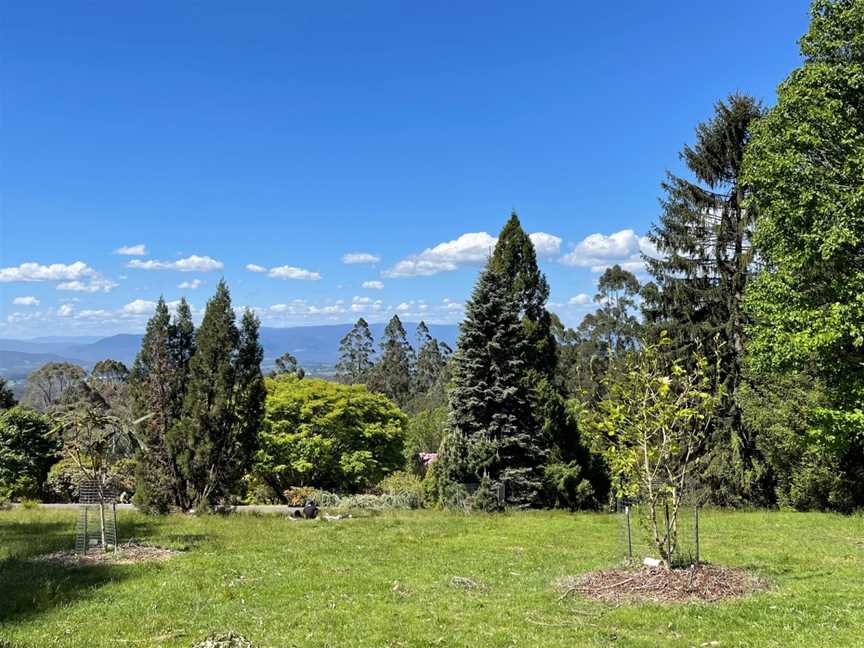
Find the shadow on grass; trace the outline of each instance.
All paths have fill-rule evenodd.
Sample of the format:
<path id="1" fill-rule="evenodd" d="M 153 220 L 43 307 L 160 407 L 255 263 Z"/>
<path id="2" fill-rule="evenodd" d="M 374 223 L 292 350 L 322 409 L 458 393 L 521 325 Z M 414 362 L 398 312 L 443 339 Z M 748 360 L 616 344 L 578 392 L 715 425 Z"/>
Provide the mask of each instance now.
<path id="1" fill-rule="evenodd" d="M 11 558 L 0 562 L 0 591 L 3 595 L 0 599 L 0 625 L 36 615 L 66 604 L 97 596 L 99 588 L 110 582 L 118 582 L 126 577 L 129 571 L 112 566 L 97 565 L 84 567 L 71 567 L 45 561 Z"/>

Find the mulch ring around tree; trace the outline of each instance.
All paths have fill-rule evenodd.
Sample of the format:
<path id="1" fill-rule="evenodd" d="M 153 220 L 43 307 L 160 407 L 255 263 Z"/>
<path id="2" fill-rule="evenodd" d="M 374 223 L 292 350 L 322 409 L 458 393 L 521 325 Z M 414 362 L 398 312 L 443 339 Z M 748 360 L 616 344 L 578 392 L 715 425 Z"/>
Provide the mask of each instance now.
<path id="1" fill-rule="evenodd" d="M 95 565 L 116 565 L 135 564 L 153 561 L 163 561 L 181 553 L 176 550 L 130 542 L 118 545 L 116 551 L 104 551 L 98 548 L 94 548 L 83 554 L 79 554 L 73 551 L 62 551 L 40 556 L 35 559 L 71 567 L 77 567 Z"/>
<path id="2" fill-rule="evenodd" d="M 623 568 L 597 571 L 577 576 L 562 577 L 553 584 L 562 599 L 572 596 L 581 596 L 589 599 L 607 602 L 666 602 L 671 603 L 714 602 L 726 599 L 742 597 L 767 588 L 767 583 L 743 570 L 701 564 L 684 569 L 644 568 L 637 570 Z"/>

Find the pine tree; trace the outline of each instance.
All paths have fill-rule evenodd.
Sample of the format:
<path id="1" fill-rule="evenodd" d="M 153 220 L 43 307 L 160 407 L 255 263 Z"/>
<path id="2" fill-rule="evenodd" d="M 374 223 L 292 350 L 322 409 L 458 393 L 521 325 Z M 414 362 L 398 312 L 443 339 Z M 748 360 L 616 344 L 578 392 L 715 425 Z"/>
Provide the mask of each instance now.
<path id="1" fill-rule="evenodd" d="M 188 504 L 193 507 L 212 506 L 232 490 L 235 473 L 244 468 L 243 462 L 246 452 L 245 438 L 239 433 L 235 408 L 235 391 L 237 384 L 237 367 L 235 360 L 240 341 L 228 289 L 223 279 L 218 285 L 216 293 L 208 302 L 202 323 L 197 332 L 195 352 L 190 362 L 187 392 L 183 404 L 181 420 L 171 431 L 168 440 L 169 451 L 176 461 L 187 488 Z"/>
<path id="2" fill-rule="evenodd" d="M 411 395 L 412 377 L 415 359 L 414 352 L 407 339 L 405 330 L 398 315 L 394 315 L 388 323 L 386 327 L 380 344 L 381 358 L 374 368 L 368 384 L 371 390 L 382 392 L 399 405 L 405 404 Z"/>
<path id="3" fill-rule="evenodd" d="M 687 361 L 696 349 L 708 355 L 718 369 L 713 382 L 723 386 L 727 395 L 722 418 L 707 441 L 707 468 L 704 472 L 704 486 L 714 501 L 730 504 L 758 495 L 759 485 L 751 483 L 759 473 L 753 440 L 743 427 L 735 393 L 740 385 L 746 318 L 743 308 L 743 292 L 754 272 L 754 262 L 750 240 L 755 214 L 746 205 L 750 190 L 740 179 L 743 156 L 751 128 L 763 113 L 759 103 L 750 96 L 734 95 L 716 104 L 713 119 L 696 127 L 696 145 L 684 147 L 681 157 L 695 177 L 696 182 L 670 174 L 663 186 L 666 195 L 660 220 L 648 236 L 660 254 L 655 258 L 647 258 L 648 269 L 654 280 L 643 292 L 643 312 L 656 335 L 667 330 L 675 357 Z"/>
<path id="4" fill-rule="evenodd" d="M 454 358 L 455 384 L 450 396 L 450 433 L 442 444 L 442 488 L 445 498 L 451 499 L 459 483 L 478 483 L 485 473 L 494 485 L 504 483 L 507 503 L 514 506 L 527 506 L 537 503 L 542 487 L 542 466 L 546 458 L 546 450 L 540 442 L 539 429 L 531 409 L 526 378 L 527 368 L 524 360 L 527 343 L 519 316 L 519 305 L 496 267 L 489 263 L 481 274 L 466 308 L 466 314 L 460 326 L 459 343 Z"/>
<path id="5" fill-rule="evenodd" d="M 174 332 L 165 300 L 160 297 L 154 314 L 148 322 L 140 351 L 132 368 L 130 381 L 134 418 L 148 417 L 138 427 L 136 435 L 139 445 L 136 455 L 136 485 L 135 502 L 143 511 L 165 512 L 171 505 L 185 505 L 186 489 L 167 444 L 170 431 L 178 421 L 180 396 L 176 389 L 184 384 L 177 375 Z"/>
<path id="6" fill-rule="evenodd" d="M 355 384 L 365 381 L 374 364 L 372 359 L 374 355 L 374 340 L 367 323 L 364 319 L 360 318 L 349 332 L 340 340 L 340 359 L 336 366 L 337 378 L 340 382 Z"/>
<path id="7" fill-rule="evenodd" d="M 235 461 L 227 466 L 228 475 L 223 467 L 222 478 L 231 487 L 226 490 L 227 495 L 244 475 L 247 467 L 251 465 L 254 453 L 258 448 L 259 432 L 263 423 L 266 391 L 261 365 L 263 358 L 263 350 L 259 341 L 260 322 L 251 310 L 246 309 L 242 318 L 239 334 L 239 344 L 235 362 L 235 400 L 234 405 L 236 425 L 235 441 L 237 450 Z"/>

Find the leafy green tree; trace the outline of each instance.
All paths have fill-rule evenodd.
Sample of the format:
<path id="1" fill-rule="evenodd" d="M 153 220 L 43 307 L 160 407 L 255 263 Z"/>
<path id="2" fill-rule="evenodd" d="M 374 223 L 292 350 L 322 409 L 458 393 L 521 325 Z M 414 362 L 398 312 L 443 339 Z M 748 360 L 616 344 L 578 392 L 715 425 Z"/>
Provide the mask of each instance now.
<path id="1" fill-rule="evenodd" d="M 415 392 L 419 394 L 425 394 L 433 388 L 445 370 L 450 355 L 452 351 L 446 343 L 440 342 L 432 336 L 425 322 L 421 321 L 417 326 L 416 335 L 417 342 L 416 346 L 417 356 L 414 378 Z"/>
<path id="2" fill-rule="evenodd" d="M 0 413 L 0 499 L 26 497 L 34 497 L 40 494 L 51 465 L 58 459 L 61 446 L 59 437 L 52 433 L 49 419 L 41 414 L 27 408 L 15 406 Z"/>
<path id="3" fill-rule="evenodd" d="M 382 394 L 372 393 L 363 385 L 344 385 L 317 379 L 299 379 L 289 373 L 267 381 L 266 415 L 261 435 L 261 445 L 256 457 L 254 474 L 266 483 L 281 497 L 284 490 L 296 486 L 311 486 L 341 492 L 356 492 L 379 482 L 383 476 L 402 467 L 406 416 Z"/>
<path id="4" fill-rule="evenodd" d="M 861 259 L 864 246 L 864 43 L 864 5 L 858 0 L 815 0 L 809 32 L 800 40 L 804 63 L 779 86 L 777 103 L 754 128 L 745 162 L 745 181 L 753 188 L 748 208 L 758 213 L 754 240 L 765 269 L 747 291 L 747 308 L 753 321 L 748 352 L 755 371 L 766 377 L 779 372 L 812 374 L 823 385 L 827 402 L 813 411 L 814 431 L 832 442 L 843 465 L 864 465 L 864 305 L 864 266 Z M 860 474 L 854 478 L 854 505 L 864 506 L 864 479 Z"/>
<path id="5" fill-rule="evenodd" d="M 406 430 L 405 447 L 405 454 L 407 465 L 411 468 L 419 468 L 418 455 L 422 453 L 437 453 L 447 430 L 448 411 L 446 407 L 437 407 L 432 409 L 421 410 L 409 418 Z"/>
<path id="6" fill-rule="evenodd" d="M 52 362 L 44 365 L 28 376 L 22 403 L 42 412 L 50 411 L 64 405 L 69 399 L 64 400 L 67 391 L 77 389 L 85 381 L 86 373 L 79 365 L 63 362 Z"/>
<path id="7" fill-rule="evenodd" d="M 644 345 L 624 358 L 622 371 L 607 374 L 604 398 L 595 406 L 581 409 L 581 421 L 608 463 L 615 493 L 619 498 L 638 501 L 644 505 L 645 520 L 653 545 L 666 564 L 670 565 L 677 549 L 677 518 L 699 461 L 698 450 L 705 439 L 723 398 L 712 387 L 706 358 L 698 356 L 692 359 L 693 368 L 686 368 L 678 358 L 670 362 L 664 348 L 672 341 L 662 334 L 659 343 Z M 669 526 L 661 524 L 661 509 L 669 504 Z"/>
<path id="8" fill-rule="evenodd" d="M 380 345 L 381 353 L 381 358 L 376 364 L 367 384 L 371 390 L 381 392 L 399 405 L 406 403 L 411 396 L 412 378 L 415 360 L 414 352 L 407 340 L 406 332 L 398 315 L 394 315 L 386 326 Z"/>
<path id="9" fill-rule="evenodd" d="M 0 411 L 12 408 L 17 404 L 17 400 L 14 395 L 5 378 L 0 377 Z"/>
<path id="10" fill-rule="evenodd" d="M 454 385 L 450 395 L 450 432 L 442 444 L 440 475 L 443 500 L 448 504 L 458 503 L 466 484 L 477 483 L 486 475 L 494 488 L 504 482 L 508 505 L 524 507 L 538 503 L 542 490 L 542 468 L 547 456 L 546 445 L 531 407 L 525 360 L 527 341 L 519 318 L 520 304 L 495 265 L 489 263 L 481 273 L 466 308 L 466 315 L 461 323 L 458 347 L 454 357 Z"/>
<path id="11" fill-rule="evenodd" d="M 188 505 L 194 508 L 209 507 L 236 495 L 257 443 L 258 410 L 263 391 L 259 386 L 261 379 L 257 321 L 251 313 L 244 315 L 241 332 L 237 329 L 228 289 L 224 281 L 220 281 L 215 294 L 208 302 L 202 323 L 196 333 L 196 347 L 189 364 L 188 384 L 179 423 L 171 428 L 167 440 L 167 446 L 185 483 Z"/>
<path id="12" fill-rule="evenodd" d="M 374 345 L 374 340 L 366 320 L 360 317 L 353 327 L 342 339 L 340 343 L 340 358 L 336 366 L 337 378 L 340 382 L 351 384 L 361 383 L 365 381 L 373 367 Z"/>
<path id="13" fill-rule="evenodd" d="M 763 472 L 752 432 L 744 429 L 735 395 L 741 382 L 746 316 L 743 307 L 743 294 L 756 269 L 750 235 L 757 210 L 747 204 L 753 188 L 742 177 L 742 162 L 751 131 L 764 111 L 754 98 L 735 94 L 716 104 L 713 118 L 697 126 L 695 145 L 685 146 L 680 156 L 696 181 L 668 174 L 660 221 L 647 235 L 660 254 L 646 259 L 653 281 L 643 293 L 643 310 L 656 340 L 662 330 L 667 332 L 671 341 L 670 353 L 687 364 L 693 357 L 694 348 L 709 354 L 713 380 L 726 394 L 723 410 L 705 443 L 707 466 L 702 475 L 705 494 L 718 503 L 737 504 L 747 500 L 764 501 L 766 485 L 757 479 Z"/>
<path id="14" fill-rule="evenodd" d="M 186 484 L 174 456 L 168 446 L 168 438 L 179 420 L 187 383 L 186 378 L 188 365 L 181 364 L 193 355 L 187 347 L 189 336 L 182 344 L 178 339 L 178 330 L 187 326 L 185 321 L 172 323 L 166 302 L 160 297 L 153 315 L 147 324 L 140 351 L 136 358 L 129 378 L 133 417 L 143 419 L 136 426 L 135 436 L 138 442 L 136 453 L 136 505 L 145 511 L 166 512 L 171 505 L 189 509 Z"/>

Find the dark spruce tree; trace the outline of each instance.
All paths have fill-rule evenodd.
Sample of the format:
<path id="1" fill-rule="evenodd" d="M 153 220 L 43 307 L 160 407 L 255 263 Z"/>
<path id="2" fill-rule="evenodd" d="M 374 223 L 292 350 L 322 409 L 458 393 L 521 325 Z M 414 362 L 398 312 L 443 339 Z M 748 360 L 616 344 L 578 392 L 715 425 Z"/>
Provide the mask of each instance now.
<path id="1" fill-rule="evenodd" d="M 237 329 L 228 289 L 224 281 L 220 281 L 215 294 L 208 302 L 202 323 L 196 334 L 196 348 L 189 365 L 188 385 L 183 404 L 180 422 L 170 430 L 168 448 L 186 485 L 187 506 L 191 508 L 209 508 L 237 493 L 241 476 L 247 468 L 254 448 L 263 409 L 263 390 L 260 363 L 261 352 L 258 340 L 258 323 L 251 314 L 244 317 L 242 332 Z"/>
<path id="2" fill-rule="evenodd" d="M 340 357 L 336 367 L 337 379 L 341 382 L 349 384 L 361 383 L 365 381 L 373 367 L 374 345 L 374 340 L 367 323 L 364 319 L 360 317 L 353 327 L 341 340 L 339 349 Z"/>
<path id="3" fill-rule="evenodd" d="M 441 494 L 446 504 L 453 505 L 461 498 L 466 484 L 479 484 L 486 476 L 486 489 L 504 485 L 507 505 L 525 507 L 538 504 L 543 489 L 543 467 L 548 452 L 541 441 L 539 428 L 531 409 L 525 359 L 527 342 L 519 316 L 520 306 L 497 268 L 491 262 L 482 272 L 466 307 L 465 317 L 461 323 L 459 341 L 454 358 L 454 385 L 450 395 L 450 431 L 444 441 L 440 460 Z"/>
<path id="4" fill-rule="evenodd" d="M 380 344 L 381 356 L 371 373 L 368 383 L 370 389 L 381 392 L 400 406 L 405 404 L 411 396 L 412 378 L 415 361 L 414 351 L 407 339 L 406 332 L 398 315 L 394 315 L 388 323 L 386 327 Z"/>
<path id="5" fill-rule="evenodd" d="M 137 425 L 136 476 L 135 504 L 146 512 L 165 512 L 172 506 L 187 507 L 186 488 L 175 461 L 168 447 L 168 439 L 172 429 L 178 423 L 185 382 L 179 377 L 182 370 L 177 363 L 176 327 L 172 324 L 166 302 L 160 297 L 154 314 L 148 322 L 142 345 L 131 370 L 130 383 L 133 415 L 136 419 L 147 417 Z"/>
<path id="6" fill-rule="evenodd" d="M 706 468 L 702 471 L 704 494 L 716 503 L 733 505 L 745 501 L 760 502 L 767 488 L 753 436 L 743 426 L 736 396 L 741 381 L 746 317 L 743 307 L 744 291 L 756 268 L 750 240 L 756 213 L 746 205 L 751 190 L 741 180 L 742 160 L 752 127 L 762 114 L 761 106 L 754 98 L 736 94 L 716 104 L 713 118 L 697 127 L 695 146 L 685 146 L 680 156 L 696 181 L 668 174 L 660 221 L 648 235 L 660 254 L 646 259 L 653 281 L 642 292 L 645 321 L 656 334 L 665 329 L 673 342 L 672 353 L 686 362 L 696 348 L 709 356 L 717 370 L 712 379 L 726 390 L 724 413 L 704 447 Z"/>

